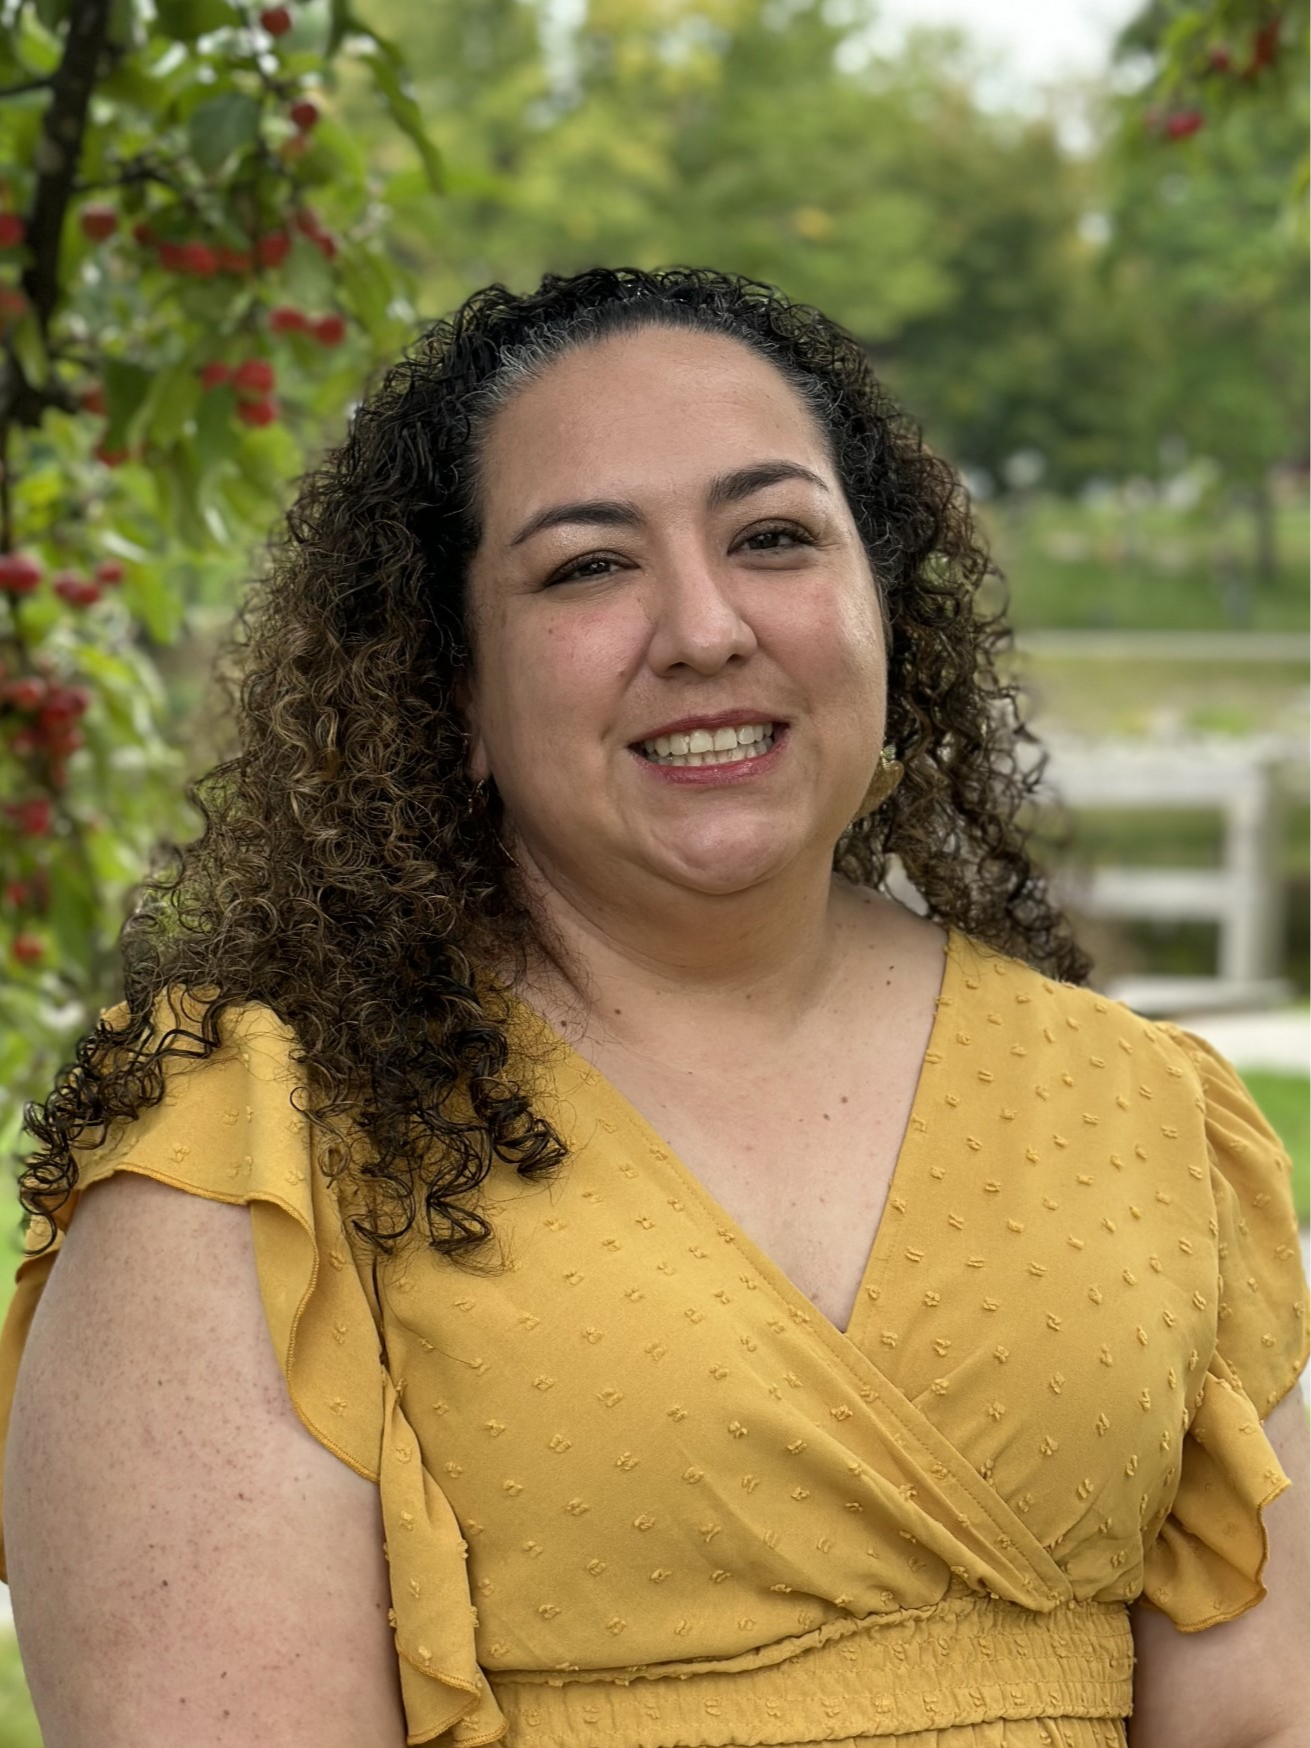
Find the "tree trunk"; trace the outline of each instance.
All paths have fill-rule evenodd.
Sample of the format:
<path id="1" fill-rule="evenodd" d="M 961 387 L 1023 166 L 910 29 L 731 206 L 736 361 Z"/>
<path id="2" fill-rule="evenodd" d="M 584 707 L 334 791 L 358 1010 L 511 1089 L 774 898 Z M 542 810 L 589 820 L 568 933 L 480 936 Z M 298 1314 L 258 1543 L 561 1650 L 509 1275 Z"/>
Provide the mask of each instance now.
<path id="1" fill-rule="evenodd" d="M 1251 498 L 1254 520 L 1254 571 L 1258 585 L 1272 585 L 1277 581 L 1278 567 L 1277 536 L 1275 506 L 1269 475 L 1265 473 L 1253 487 Z"/>

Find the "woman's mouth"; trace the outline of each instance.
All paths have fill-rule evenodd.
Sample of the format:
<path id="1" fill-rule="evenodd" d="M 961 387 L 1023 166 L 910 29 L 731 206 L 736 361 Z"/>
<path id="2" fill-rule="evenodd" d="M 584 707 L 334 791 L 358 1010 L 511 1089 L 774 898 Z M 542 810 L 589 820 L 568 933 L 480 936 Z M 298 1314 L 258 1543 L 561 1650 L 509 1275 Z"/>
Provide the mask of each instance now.
<path id="1" fill-rule="evenodd" d="M 641 741 L 636 748 L 645 759 L 657 765 L 679 768 L 740 763 L 766 755 L 774 746 L 776 725 L 771 722 L 714 729 L 697 729 Z"/>

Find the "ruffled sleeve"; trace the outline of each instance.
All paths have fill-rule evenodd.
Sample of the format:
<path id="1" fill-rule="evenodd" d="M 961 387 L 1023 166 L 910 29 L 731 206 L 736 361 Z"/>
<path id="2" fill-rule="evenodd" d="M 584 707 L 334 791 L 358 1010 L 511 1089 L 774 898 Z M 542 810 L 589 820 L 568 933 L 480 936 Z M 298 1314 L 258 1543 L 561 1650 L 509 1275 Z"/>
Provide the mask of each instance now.
<path id="1" fill-rule="evenodd" d="M 366 1286 L 348 1241 L 337 1195 L 317 1156 L 321 1136 L 296 1107 L 295 1034 L 266 1007 L 248 1006 L 222 1016 L 222 1046 L 209 1056 L 167 1058 L 165 1098 L 79 1157 L 78 1188 L 59 1212 L 57 1245 L 23 1260 L 0 1340 L 0 1448 L 28 1329 L 82 1191 L 117 1171 L 131 1171 L 214 1201 L 249 1206 L 258 1276 L 267 1323 L 296 1414 L 315 1439 L 356 1472 L 379 1485 L 408 1741 L 471 1745 L 496 1740 L 505 1729 L 477 1661 L 463 1544 L 452 1512 L 422 1469 L 417 1442 L 404 1424 L 383 1362 L 379 1331 Z M 196 1015 L 176 1012 L 169 1020 L 194 1034 Z M 440 1633 L 422 1632 L 415 1622 L 440 1621 Z M 126 1008 L 105 1016 L 121 1024 Z"/>
<path id="2" fill-rule="evenodd" d="M 1183 1444 L 1178 1488 L 1171 1511 L 1146 1555 L 1143 1597 L 1184 1631 L 1196 1631 L 1235 1618 L 1265 1597 L 1261 1576 L 1269 1550 L 1261 1512 L 1289 1483 L 1260 1423 L 1294 1385 L 1308 1357 L 1308 1298 L 1292 1196 L 1290 1162 L 1275 1132 L 1260 1114 L 1235 1070 L 1203 1040 L 1175 1028 L 1160 1027 L 1186 1054 L 1201 1085 L 1219 1271 L 1214 1349 Z"/>

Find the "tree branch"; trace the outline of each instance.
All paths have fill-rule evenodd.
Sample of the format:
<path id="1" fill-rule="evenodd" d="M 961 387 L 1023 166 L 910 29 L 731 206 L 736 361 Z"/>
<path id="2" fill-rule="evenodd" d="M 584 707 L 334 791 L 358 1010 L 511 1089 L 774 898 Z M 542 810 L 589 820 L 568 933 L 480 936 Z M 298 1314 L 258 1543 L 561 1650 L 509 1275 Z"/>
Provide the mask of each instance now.
<path id="1" fill-rule="evenodd" d="M 0 88 L 0 101 L 26 94 L 35 91 L 50 88 L 52 81 L 49 76 L 35 76 L 30 79 L 7 87 Z"/>
<path id="2" fill-rule="evenodd" d="M 32 258 L 22 283 L 43 331 L 47 331 L 60 295 L 59 259 L 62 230 L 76 177 L 89 106 L 109 31 L 111 0 L 74 0 L 69 13 L 63 56 L 50 81 L 51 94 L 35 156 L 38 176 L 28 227 L 28 238 Z"/>

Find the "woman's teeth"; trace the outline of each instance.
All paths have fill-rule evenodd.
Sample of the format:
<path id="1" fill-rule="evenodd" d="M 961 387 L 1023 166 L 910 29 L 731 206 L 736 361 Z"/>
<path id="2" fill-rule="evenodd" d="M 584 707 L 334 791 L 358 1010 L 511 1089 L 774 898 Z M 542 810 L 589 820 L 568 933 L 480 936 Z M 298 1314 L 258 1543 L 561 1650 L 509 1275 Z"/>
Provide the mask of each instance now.
<path id="1" fill-rule="evenodd" d="M 774 740 L 774 724 L 764 723 L 733 728 L 725 727 L 713 731 L 700 729 L 661 737 L 641 743 L 641 749 L 645 757 L 658 764 L 672 766 L 695 766 L 733 763 L 759 757 L 771 750 Z"/>

